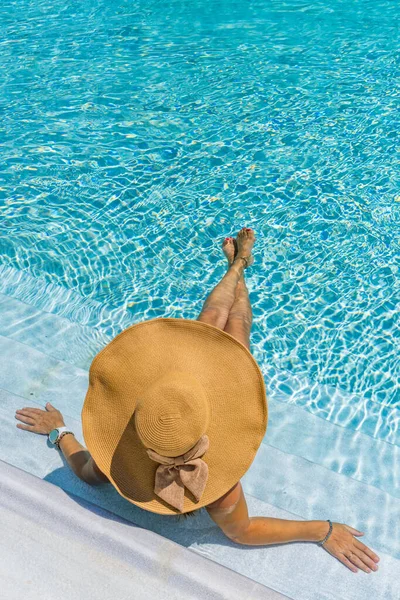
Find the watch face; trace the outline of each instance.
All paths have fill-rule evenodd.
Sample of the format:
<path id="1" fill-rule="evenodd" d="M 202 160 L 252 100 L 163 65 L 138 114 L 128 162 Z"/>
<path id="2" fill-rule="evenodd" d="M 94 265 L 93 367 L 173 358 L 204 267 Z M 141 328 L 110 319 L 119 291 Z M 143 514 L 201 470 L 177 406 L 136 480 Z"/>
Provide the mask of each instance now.
<path id="1" fill-rule="evenodd" d="M 59 434 L 58 429 L 53 429 L 49 434 L 49 439 L 51 443 L 55 444 L 56 440 L 57 442 L 58 436 Z"/>

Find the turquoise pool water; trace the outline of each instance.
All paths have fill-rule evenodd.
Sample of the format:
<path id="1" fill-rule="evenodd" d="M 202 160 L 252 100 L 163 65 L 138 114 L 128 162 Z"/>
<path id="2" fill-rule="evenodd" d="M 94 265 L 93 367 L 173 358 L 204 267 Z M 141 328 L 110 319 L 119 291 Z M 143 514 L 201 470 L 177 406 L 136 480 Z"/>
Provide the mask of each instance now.
<path id="1" fill-rule="evenodd" d="M 206 295 L 225 271 L 225 259 L 221 251 L 222 240 L 246 225 L 256 230 L 255 264 L 246 274 L 254 313 L 252 349 L 265 374 L 270 393 L 326 419 L 397 445 L 399 441 L 399 333 L 400 149 L 399 132 L 400 82 L 399 39 L 400 10 L 395 2 L 377 0 L 310 2 L 274 0 L 270 2 L 103 1 L 86 3 L 53 1 L 38 2 L 3 2 L 0 8 L 2 82 L 0 100 L 2 119 L 0 134 L 2 167 L 0 186 L 2 209 L 1 250 L 2 263 L 79 293 L 117 314 L 124 310 L 124 325 L 159 316 L 196 318 Z M 109 320 L 95 324 L 109 328 Z"/>

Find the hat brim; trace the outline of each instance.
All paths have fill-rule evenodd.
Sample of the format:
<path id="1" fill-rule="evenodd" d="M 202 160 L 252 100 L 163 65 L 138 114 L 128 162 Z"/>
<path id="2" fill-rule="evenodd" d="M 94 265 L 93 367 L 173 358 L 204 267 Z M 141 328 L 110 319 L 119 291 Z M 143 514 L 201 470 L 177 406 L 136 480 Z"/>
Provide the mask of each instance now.
<path id="1" fill-rule="evenodd" d="M 93 360 L 89 374 L 89 385 L 82 412 L 83 435 L 88 449 L 97 465 L 124 498 L 143 509 L 160 514 L 175 515 L 198 509 L 217 500 L 237 483 L 249 468 L 265 435 L 268 414 L 265 384 L 260 368 L 248 349 L 231 335 L 211 325 L 199 321 L 171 318 L 157 318 L 133 325 L 116 336 Z M 208 481 L 200 501 L 196 500 L 186 488 L 182 513 L 164 501 L 154 493 L 154 481 L 157 464 L 149 458 L 135 428 L 134 413 L 139 396 L 156 379 L 168 371 L 179 369 L 196 377 L 206 391 L 211 408 L 210 424 L 206 433 L 210 441 L 210 447 L 202 458 L 207 463 L 209 471 Z"/>

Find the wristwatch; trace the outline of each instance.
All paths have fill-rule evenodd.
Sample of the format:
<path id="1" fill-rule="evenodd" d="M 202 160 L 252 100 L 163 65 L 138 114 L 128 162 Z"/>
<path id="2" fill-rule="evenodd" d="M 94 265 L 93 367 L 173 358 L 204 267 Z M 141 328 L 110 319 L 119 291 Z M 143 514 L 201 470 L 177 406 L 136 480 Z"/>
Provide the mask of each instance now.
<path id="1" fill-rule="evenodd" d="M 53 444 L 59 447 L 59 443 L 64 435 L 69 434 L 70 434 L 74 435 L 72 431 L 71 431 L 65 426 L 61 426 L 63 427 L 56 428 L 51 431 L 50 432 L 48 436 L 49 441 Z"/>

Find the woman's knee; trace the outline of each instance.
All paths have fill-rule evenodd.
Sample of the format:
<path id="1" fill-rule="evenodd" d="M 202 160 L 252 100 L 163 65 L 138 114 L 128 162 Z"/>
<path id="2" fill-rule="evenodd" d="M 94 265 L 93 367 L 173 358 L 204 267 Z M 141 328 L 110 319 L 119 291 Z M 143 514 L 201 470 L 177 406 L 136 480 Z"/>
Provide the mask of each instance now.
<path id="1" fill-rule="evenodd" d="M 210 307 L 203 308 L 197 320 L 212 325 L 221 329 L 225 327 L 227 319 L 227 314 L 224 314 L 224 311 L 218 307 L 212 306 L 208 306 Z"/>
<path id="2" fill-rule="evenodd" d="M 232 317 L 230 316 L 224 330 L 238 340 L 241 343 L 250 350 L 250 337 L 251 323 L 245 322 L 242 317 Z"/>

